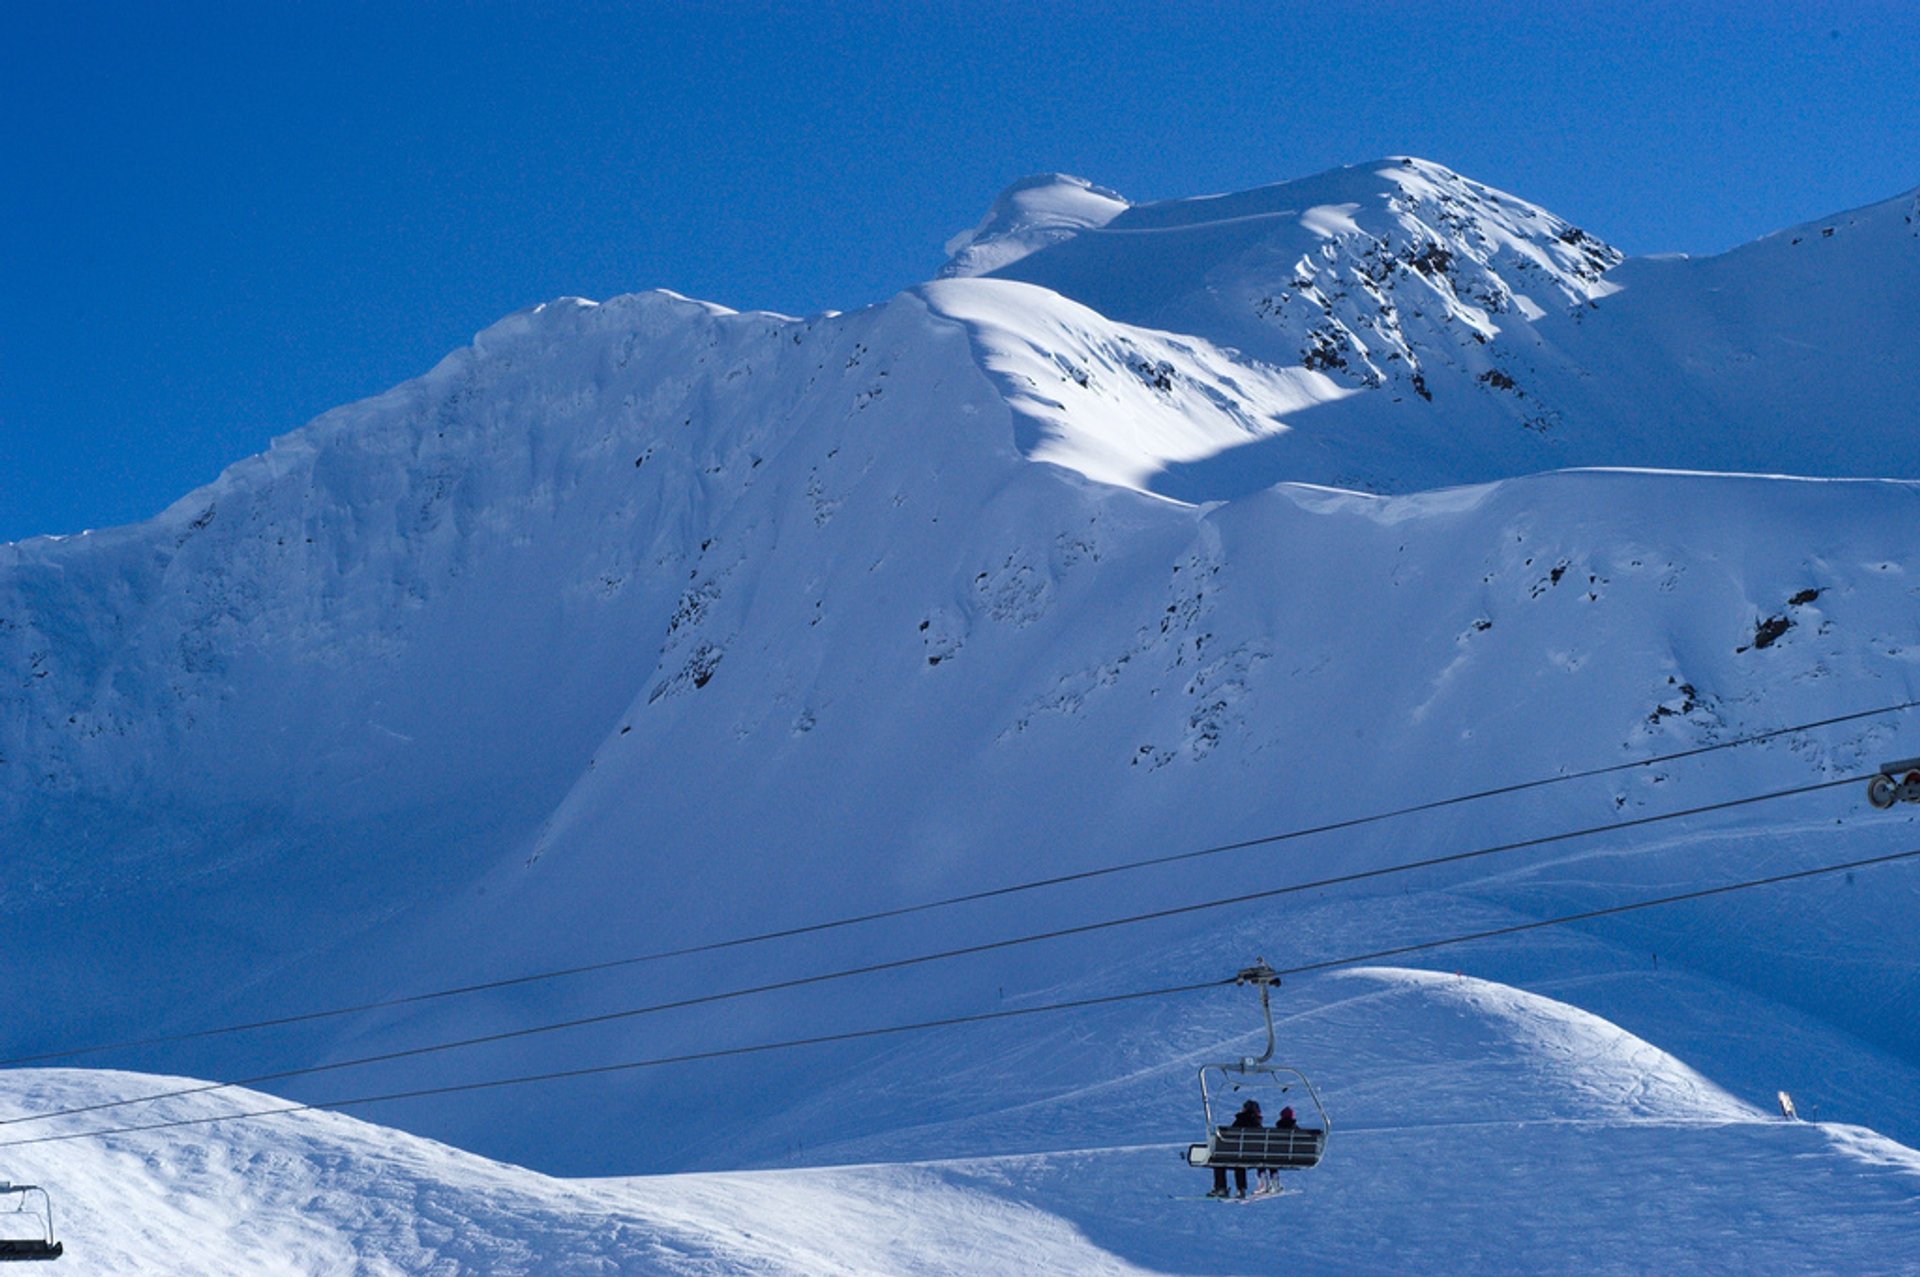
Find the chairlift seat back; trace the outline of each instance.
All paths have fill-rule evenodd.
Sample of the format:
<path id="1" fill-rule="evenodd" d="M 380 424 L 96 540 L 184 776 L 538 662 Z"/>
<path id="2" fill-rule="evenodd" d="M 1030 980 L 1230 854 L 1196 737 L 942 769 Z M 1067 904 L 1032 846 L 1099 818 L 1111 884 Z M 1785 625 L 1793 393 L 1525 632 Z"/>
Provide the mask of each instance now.
<path id="1" fill-rule="evenodd" d="M 1220 1127 L 1215 1130 L 1206 1144 L 1191 1145 L 1188 1150 L 1188 1164 L 1197 1167 L 1217 1167 L 1229 1169 L 1310 1169 L 1318 1165 L 1324 1153 L 1326 1138 L 1325 1130 L 1305 1127 L 1286 1129 Z"/>
<path id="2" fill-rule="evenodd" d="M 55 1241 L 49 1242 L 41 1239 L 0 1239 L 0 1262 L 58 1259 L 64 1252 L 63 1242 Z"/>

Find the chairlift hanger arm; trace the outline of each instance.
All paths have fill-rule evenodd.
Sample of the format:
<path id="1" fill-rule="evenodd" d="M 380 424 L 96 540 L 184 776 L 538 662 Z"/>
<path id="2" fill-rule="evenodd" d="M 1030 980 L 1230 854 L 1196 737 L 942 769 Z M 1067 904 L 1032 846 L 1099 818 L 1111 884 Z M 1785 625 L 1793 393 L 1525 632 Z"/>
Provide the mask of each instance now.
<path id="1" fill-rule="evenodd" d="M 1240 970 L 1233 981 L 1238 985 L 1252 985 L 1258 987 L 1267 1033 L 1266 1048 L 1260 1056 L 1242 1060 L 1242 1068 L 1248 1068 L 1266 1064 L 1273 1056 L 1276 1044 L 1275 1033 L 1271 1010 L 1269 990 L 1281 984 L 1281 977 L 1263 957 L 1258 957 L 1253 965 Z"/>

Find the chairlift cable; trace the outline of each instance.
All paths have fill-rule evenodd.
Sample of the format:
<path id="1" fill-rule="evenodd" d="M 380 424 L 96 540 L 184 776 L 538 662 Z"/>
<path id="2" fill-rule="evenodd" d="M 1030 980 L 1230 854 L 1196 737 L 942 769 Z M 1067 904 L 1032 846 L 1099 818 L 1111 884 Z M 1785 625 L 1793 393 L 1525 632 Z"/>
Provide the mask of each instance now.
<path id="1" fill-rule="evenodd" d="M 1354 871 L 1325 878 L 1180 905 L 830 971 L 563 1020 L 405 1048 L 321 1064 L 307 1065 L 83 1106 L 0 1119 L 0 1127 L 239 1087 L 246 1087 L 496 1043 L 809 986 L 1224 908 L 1594 835 L 1624 830 L 1858 783 L 1857 775 L 1679 810 L 1394 865 Z"/>
<path id="2" fill-rule="evenodd" d="M 1835 873 L 1920 858 L 1920 848 L 1852 861 L 1836 865 L 1793 871 L 1614 906 L 1602 907 L 1549 919 L 1519 923 L 1438 940 L 1394 947 L 1346 958 L 1305 964 L 1278 970 L 1279 975 L 1299 975 L 1382 960 L 1437 948 L 1518 934 L 1553 926 L 1582 922 L 1652 907 L 1712 897 L 1736 891 L 1829 875 Z"/>
<path id="3" fill-rule="evenodd" d="M 548 1082 L 669 1065 L 703 1062 L 724 1058 L 923 1031 L 1190 993 L 1234 984 L 1229 978 L 1014 1008 L 772 1042 L 555 1071 L 531 1075 L 433 1087 L 337 1101 L 292 1104 L 281 1108 L 157 1122 L 105 1129 L 0 1141 L 0 1148 L 6 1148 L 304 1112 L 326 1110 L 540 1082 Z"/>
<path id="4" fill-rule="evenodd" d="M 0 1149 L 148 1132 L 317 1111 L 331 1111 L 399 1101 L 585 1077 L 925 1031 L 1177 995 L 1235 985 L 1234 977 L 916 1022 L 606 1064 L 255 1110 L 0 1141 Z M 1284 976 L 1360 965 L 1391 957 L 1774 885 L 1919 859 L 1920 848 L 1760 877 L 1536 921 L 1480 931 L 1278 970 Z"/>
<path id="5" fill-rule="evenodd" d="M 173 1033 L 0 1058 L 0 1067 L 12 1067 L 124 1050 L 132 1050 L 288 1026 L 478 993 L 814 934 L 1145 869 L 1196 860 L 1336 832 L 1537 788 L 1664 764 L 1920 707 L 1917 699 L 1771 729 L 1666 754 L 1536 778 L 1373 813 L 1172 854 L 1132 860 L 855 915 L 596 962 L 346 1005 Z"/>

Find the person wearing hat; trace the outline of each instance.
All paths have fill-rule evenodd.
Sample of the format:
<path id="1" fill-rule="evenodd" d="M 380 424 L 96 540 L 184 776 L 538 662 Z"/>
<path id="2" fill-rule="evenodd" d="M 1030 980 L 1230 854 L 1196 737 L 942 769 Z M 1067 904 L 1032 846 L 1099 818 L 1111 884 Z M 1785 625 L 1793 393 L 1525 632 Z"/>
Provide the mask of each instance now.
<path id="1" fill-rule="evenodd" d="M 1275 1131 L 1294 1131 L 1298 1126 L 1294 1110 L 1291 1106 L 1285 1106 L 1274 1124 Z M 1261 1168 L 1257 1171 L 1258 1181 L 1258 1190 L 1262 1192 L 1272 1192 L 1277 1186 L 1277 1171 L 1270 1168 Z"/>
<path id="2" fill-rule="evenodd" d="M 1261 1108 L 1257 1101 L 1247 1100 L 1232 1120 L 1228 1129 L 1239 1128 L 1260 1129 L 1264 1124 Z M 1223 1198 L 1228 1196 L 1225 1167 L 1213 1167 L 1214 1185 L 1208 1196 Z M 1237 1167 L 1233 1169 L 1238 1196 L 1244 1199 L 1247 1195 L 1247 1175 L 1245 1167 Z"/>

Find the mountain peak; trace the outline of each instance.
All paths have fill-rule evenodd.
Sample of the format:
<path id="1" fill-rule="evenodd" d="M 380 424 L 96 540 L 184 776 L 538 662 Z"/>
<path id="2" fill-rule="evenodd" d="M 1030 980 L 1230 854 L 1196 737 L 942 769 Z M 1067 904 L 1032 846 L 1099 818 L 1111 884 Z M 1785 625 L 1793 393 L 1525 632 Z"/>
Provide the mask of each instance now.
<path id="1" fill-rule="evenodd" d="M 1360 390 L 1395 383 L 1425 399 L 1430 364 L 1437 360 L 1478 376 L 1488 371 L 1481 349 L 1505 329 L 1586 304 L 1614 288 L 1602 278 L 1622 257 L 1609 245 L 1545 210 L 1427 160 L 1402 155 L 1245 191 L 1125 206 L 1098 220 L 1057 217 L 1013 231 L 1019 250 L 983 253 L 963 271 L 1040 285 L 1126 324 L 1198 335 L 1274 365 L 1322 373 L 1340 386 Z"/>
<path id="2" fill-rule="evenodd" d="M 1090 228 L 1103 226 L 1130 206 L 1118 193 L 1079 177 L 1055 172 L 1025 177 L 1003 190 L 978 225 L 951 238 L 944 247 L 950 258 L 938 273 L 941 278 L 976 276 L 1000 269 L 1039 249 Z"/>

